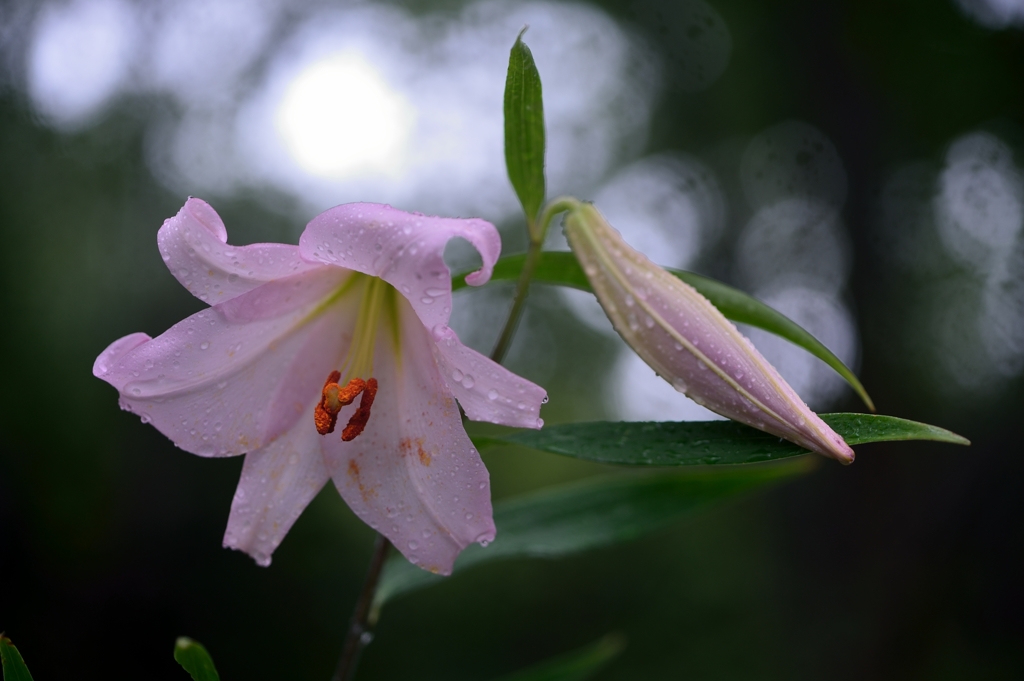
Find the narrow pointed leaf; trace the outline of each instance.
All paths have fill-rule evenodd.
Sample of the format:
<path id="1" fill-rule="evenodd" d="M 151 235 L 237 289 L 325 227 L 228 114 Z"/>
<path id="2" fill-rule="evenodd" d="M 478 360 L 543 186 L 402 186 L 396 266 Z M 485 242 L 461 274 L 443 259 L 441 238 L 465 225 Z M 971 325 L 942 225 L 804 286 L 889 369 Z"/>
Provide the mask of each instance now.
<path id="1" fill-rule="evenodd" d="M 665 268 L 669 272 L 694 288 L 732 321 L 746 324 L 775 334 L 804 349 L 823 361 L 847 381 L 870 410 L 874 412 L 874 404 L 856 375 L 832 352 L 812 335 L 787 317 L 746 293 L 710 278 L 690 272 Z M 572 252 L 550 251 L 544 253 L 534 273 L 534 282 L 564 286 L 592 292 L 586 276 Z M 517 279 L 525 260 L 525 253 L 501 258 L 494 267 L 492 281 Z M 453 291 L 465 286 L 464 273 L 454 278 Z"/>
<path id="2" fill-rule="evenodd" d="M 174 658 L 192 677 L 194 681 L 219 681 L 219 677 L 212 660 L 205 648 L 199 643 L 186 637 L 179 637 L 175 643 Z"/>
<path id="3" fill-rule="evenodd" d="M 531 51 L 522 40 L 522 31 L 511 48 L 504 97 L 505 154 L 508 176 L 521 203 L 529 224 L 533 225 L 545 196 L 544 156 L 545 152 L 545 137 L 541 82 Z"/>
<path id="4" fill-rule="evenodd" d="M 0 633 L 0 659 L 2 659 L 3 681 L 33 681 L 33 678 L 28 669 L 19 651 L 13 644 L 10 639 Z"/>
<path id="5" fill-rule="evenodd" d="M 583 681 L 590 678 L 602 669 L 624 649 L 626 641 L 620 636 L 611 634 L 589 645 L 553 659 L 548 660 L 528 669 L 501 677 L 500 681 Z"/>
<path id="6" fill-rule="evenodd" d="M 630 474 L 593 478 L 544 490 L 494 504 L 497 539 L 486 548 L 475 544 L 466 548 L 456 561 L 454 571 L 458 573 L 475 565 L 504 558 L 528 557 L 555 558 L 636 538 L 664 527 L 688 513 L 751 488 L 790 477 L 810 469 L 817 461 L 809 458 L 774 466 L 741 468 L 713 471 Z M 444 580 L 416 567 L 396 555 L 386 565 L 375 600 L 375 608 L 399 594 Z"/>
<path id="7" fill-rule="evenodd" d="M 616 464 L 670 466 L 741 464 L 763 462 L 807 454 L 807 450 L 780 438 L 733 421 L 711 421 L 707 422 L 602 422 L 565 424 L 546 427 L 539 431 L 519 431 L 503 437 L 474 440 L 479 449 L 504 443 L 523 445 L 538 450 L 599 462 Z M 875 442 L 921 440 L 967 445 L 970 441 L 950 431 L 930 425 L 889 416 L 848 413 L 820 414 L 822 419 L 851 446 Z"/>

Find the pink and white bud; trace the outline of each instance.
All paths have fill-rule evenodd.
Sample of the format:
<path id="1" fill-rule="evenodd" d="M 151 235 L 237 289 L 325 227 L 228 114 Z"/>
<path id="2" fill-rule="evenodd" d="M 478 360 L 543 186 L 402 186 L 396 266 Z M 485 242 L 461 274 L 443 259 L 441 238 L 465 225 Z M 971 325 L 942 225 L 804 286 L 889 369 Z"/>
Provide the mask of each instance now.
<path id="1" fill-rule="evenodd" d="M 597 297 L 617 332 L 657 374 L 697 403 L 717 413 L 788 440 L 810 450 L 848 464 L 854 460 L 853 450 L 801 400 L 793 389 L 723 314 L 698 292 L 629 246 L 593 205 L 580 203 L 569 210 L 564 222 L 566 236 Z"/>

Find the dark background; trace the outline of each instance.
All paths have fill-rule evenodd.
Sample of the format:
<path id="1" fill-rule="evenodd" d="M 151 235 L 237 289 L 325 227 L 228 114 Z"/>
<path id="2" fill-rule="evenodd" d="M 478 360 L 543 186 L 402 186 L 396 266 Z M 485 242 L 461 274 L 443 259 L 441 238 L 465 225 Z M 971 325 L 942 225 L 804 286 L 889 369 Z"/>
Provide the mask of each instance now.
<path id="1" fill-rule="evenodd" d="M 646 539 L 556 562 L 517 560 L 478 569 L 388 605 L 358 678 L 477 679 L 495 677 L 617 631 L 628 637 L 627 649 L 599 678 L 929 679 L 1020 678 L 1024 668 L 1024 590 L 1021 586 L 1023 385 L 1019 376 L 981 393 L 939 390 L 928 358 L 929 334 L 910 322 L 929 275 L 908 275 L 880 254 L 874 217 L 882 184 L 895 166 L 920 158 L 938 164 L 949 141 L 973 129 L 993 130 L 1021 156 L 1024 124 L 1024 31 L 992 30 L 974 23 L 947 0 L 853 1 L 846 2 L 714 0 L 734 43 L 728 70 L 712 88 L 693 94 L 669 86 L 659 103 L 648 150 L 683 150 L 697 155 L 791 117 L 809 122 L 833 139 L 847 169 L 849 197 L 842 214 L 855 250 L 850 301 L 862 335 L 861 378 L 883 413 L 940 424 L 972 439 L 970 449 L 918 443 L 864 446 L 848 469 L 825 461 L 810 475 L 709 511 Z M 164 271 L 153 240 L 155 228 L 183 202 L 154 181 L 143 160 L 142 131 L 151 103 L 126 103 L 89 130 L 65 135 L 37 123 L 23 94 L 10 86 L 0 94 L 0 357 L 0 624 L 23 653 L 36 678 L 187 678 L 170 656 L 175 637 L 187 634 L 208 646 L 224 679 L 327 678 L 333 669 L 373 538 L 329 487 L 299 520 L 267 570 L 219 546 L 242 459 L 207 460 L 182 453 L 156 431 L 117 409 L 113 391 L 89 373 L 94 358 L 112 339 L 135 330 L 158 331 L 202 307 Z M 582 351 L 558 364 L 547 421 L 601 417 L 576 400 L 601 388 L 592 368 L 611 354 L 610 341 L 572 322 L 538 291 L 534 311 Z M 536 453 L 504 451 L 486 455 L 497 498 L 601 469 Z M 685 26 L 673 25 L 669 3 L 596 3 L 643 33 L 673 69 L 672 48 Z M 253 224 L 244 241 L 289 240 L 291 226 L 250 200 L 217 205 L 227 224 Z"/>

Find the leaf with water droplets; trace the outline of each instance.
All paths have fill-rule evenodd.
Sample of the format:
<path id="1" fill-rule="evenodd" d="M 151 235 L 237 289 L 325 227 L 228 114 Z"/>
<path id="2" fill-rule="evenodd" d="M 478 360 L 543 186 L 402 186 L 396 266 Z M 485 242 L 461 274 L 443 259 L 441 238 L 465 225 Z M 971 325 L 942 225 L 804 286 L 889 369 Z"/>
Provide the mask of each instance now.
<path id="1" fill-rule="evenodd" d="M 509 178 L 526 214 L 528 223 L 532 226 L 536 219 L 545 194 L 544 156 L 545 150 L 545 137 L 541 80 L 531 52 L 522 39 L 524 28 L 517 38 L 510 52 L 504 99 L 505 159 Z"/>
<path id="2" fill-rule="evenodd" d="M 186 637 L 179 637 L 175 643 L 174 658 L 192 677 L 194 681 L 219 681 L 219 675 L 216 670 L 213 662 L 207 651 L 201 644 Z"/>
<path id="3" fill-rule="evenodd" d="M 807 450 L 780 438 L 733 421 L 705 422 L 609 422 L 575 423 L 550 426 L 538 432 L 520 431 L 501 437 L 474 440 L 478 449 L 501 444 L 516 444 L 548 452 L 604 463 L 631 465 L 678 466 L 745 464 L 776 460 L 806 454 Z M 850 413 L 820 414 L 822 419 L 851 446 L 875 442 L 921 440 L 966 445 L 968 441 L 955 433 L 930 425 L 889 416 Z"/>
<path id="4" fill-rule="evenodd" d="M 469 545 L 455 562 L 454 572 L 459 573 L 475 565 L 503 558 L 522 557 L 555 558 L 636 538 L 666 526 L 690 512 L 754 487 L 784 479 L 809 470 L 816 463 L 816 459 L 806 458 L 777 465 L 701 471 L 630 474 L 599 477 L 546 489 L 495 504 L 493 513 L 498 536 L 489 546 Z M 376 609 L 398 594 L 439 582 L 444 579 L 415 567 L 399 556 L 394 556 L 386 565 L 375 599 Z"/>
<path id="5" fill-rule="evenodd" d="M 690 272 L 665 268 L 669 272 L 694 288 L 720 310 L 730 320 L 759 328 L 779 336 L 806 350 L 823 361 L 846 380 L 870 409 L 874 411 L 873 403 L 855 374 L 821 342 L 793 321 L 750 295 L 710 278 Z M 586 276 L 572 252 L 550 251 L 543 254 L 534 272 L 533 280 L 539 283 L 569 287 L 588 292 L 593 292 Z M 491 281 L 516 280 L 525 262 L 525 253 L 503 257 L 495 264 Z M 468 272 L 453 277 L 453 291 L 465 287 L 464 278 Z"/>
<path id="6" fill-rule="evenodd" d="M 590 678 L 602 669 L 625 648 L 625 640 L 621 635 L 610 634 L 584 647 L 538 664 L 525 670 L 501 677 L 499 681 L 583 681 Z"/>

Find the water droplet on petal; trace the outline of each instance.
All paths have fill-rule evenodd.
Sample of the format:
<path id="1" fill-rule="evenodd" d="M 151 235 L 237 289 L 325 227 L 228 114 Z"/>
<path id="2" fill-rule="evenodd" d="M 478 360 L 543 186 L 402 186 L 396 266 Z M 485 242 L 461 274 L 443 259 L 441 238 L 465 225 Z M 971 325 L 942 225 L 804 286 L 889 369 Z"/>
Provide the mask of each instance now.
<path id="1" fill-rule="evenodd" d="M 200 348 L 201 350 L 205 350 L 209 348 L 210 344 L 208 341 L 205 341 L 200 344 Z"/>

